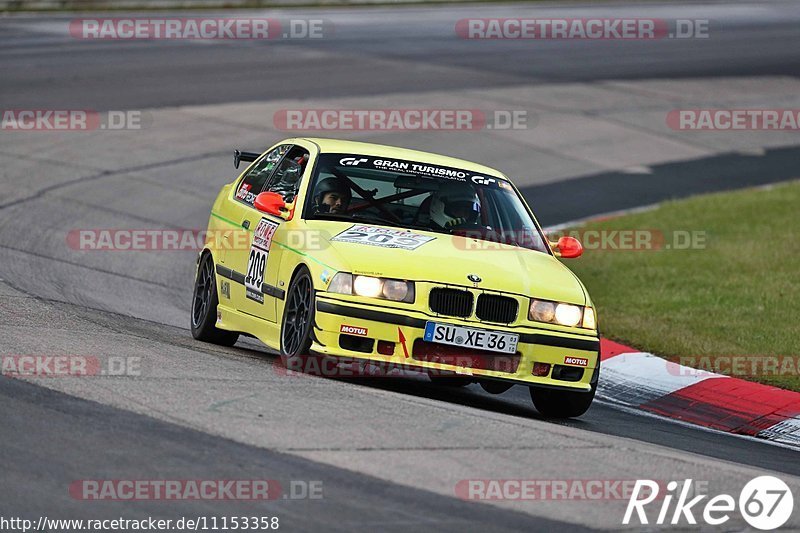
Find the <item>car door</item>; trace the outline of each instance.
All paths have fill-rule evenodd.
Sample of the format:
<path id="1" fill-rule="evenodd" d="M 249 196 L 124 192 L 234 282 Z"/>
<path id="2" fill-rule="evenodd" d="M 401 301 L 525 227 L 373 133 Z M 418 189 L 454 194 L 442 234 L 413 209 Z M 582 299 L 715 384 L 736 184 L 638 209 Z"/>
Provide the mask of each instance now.
<path id="1" fill-rule="evenodd" d="M 287 221 L 282 217 L 260 212 L 253 207 L 247 206 L 248 211 L 251 215 L 250 226 L 252 230 L 249 242 L 249 249 L 237 261 L 244 275 L 244 298 L 239 300 L 239 309 L 248 314 L 257 316 L 269 321 L 276 321 L 277 299 L 283 298 L 286 289 L 280 287 L 277 278 L 280 262 L 284 249 L 279 243 L 286 243 Z M 270 172 L 267 182 L 259 192 L 271 191 L 280 194 L 286 203 L 290 204 L 295 200 L 309 157 L 308 149 L 294 145 L 285 150 Z"/>
<path id="2" fill-rule="evenodd" d="M 254 206 L 255 197 L 263 191 L 281 161 L 291 148 L 291 144 L 282 144 L 273 148 L 253 164 L 236 184 L 231 193 L 228 212 L 232 217 L 232 222 L 241 226 L 247 233 L 246 239 L 238 239 L 226 253 L 225 268 L 229 270 L 231 281 L 229 288 L 231 301 L 236 309 L 262 319 L 274 321 L 274 305 L 270 305 L 263 290 L 263 279 L 266 267 L 272 235 L 282 219 L 258 211 Z"/>

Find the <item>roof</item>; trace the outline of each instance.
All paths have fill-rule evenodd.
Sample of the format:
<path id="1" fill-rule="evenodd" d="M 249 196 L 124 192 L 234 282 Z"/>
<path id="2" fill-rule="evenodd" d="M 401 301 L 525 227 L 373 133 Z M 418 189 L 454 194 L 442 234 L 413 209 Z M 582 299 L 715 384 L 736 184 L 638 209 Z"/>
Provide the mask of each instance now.
<path id="1" fill-rule="evenodd" d="M 371 143 L 325 138 L 314 138 L 304 137 L 303 139 L 314 143 L 319 146 L 321 153 L 348 153 L 378 157 L 394 158 L 451 167 L 478 173 L 490 175 L 504 179 L 508 179 L 503 173 L 495 169 L 469 161 L 433 153 Z"/>

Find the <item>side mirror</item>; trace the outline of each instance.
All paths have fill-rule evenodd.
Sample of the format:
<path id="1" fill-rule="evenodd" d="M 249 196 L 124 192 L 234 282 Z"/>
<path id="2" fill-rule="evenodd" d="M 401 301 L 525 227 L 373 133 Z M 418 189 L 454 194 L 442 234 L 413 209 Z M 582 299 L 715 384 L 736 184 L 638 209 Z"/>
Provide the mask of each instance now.
<path id="1" fill-rule="evenodd" d="M 562 236 L 557 243 L 550 242 L 550 245 L 558 257 L 567 258 L 576 258 L 582 255 L 583 249 L 582 245 L 576 238 L 569 236 Z"/>
<path id="2" fill-rule="evenodd" d="M 287 208 L 286 204 L 283 198 L 279 193 L 266 191 L 258 194 L 254 202 L 254 207 L 259 211 L 286 219 L 290 219 L 292 215 L 292 209 Z"/>

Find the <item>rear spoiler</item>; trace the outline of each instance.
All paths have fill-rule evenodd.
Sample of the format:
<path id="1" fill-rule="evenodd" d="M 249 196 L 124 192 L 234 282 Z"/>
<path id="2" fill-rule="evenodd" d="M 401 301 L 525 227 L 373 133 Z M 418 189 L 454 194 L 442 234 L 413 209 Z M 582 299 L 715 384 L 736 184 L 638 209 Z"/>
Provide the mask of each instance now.
<path id="1" fill-rule="evenodd" d="M 238 169 L 241 161 L 252 162 L 259 158 L 261 155 L 260 153 L 250 152 L 245 152 L 238 150 L 234 150 L 234 167 Z"/>

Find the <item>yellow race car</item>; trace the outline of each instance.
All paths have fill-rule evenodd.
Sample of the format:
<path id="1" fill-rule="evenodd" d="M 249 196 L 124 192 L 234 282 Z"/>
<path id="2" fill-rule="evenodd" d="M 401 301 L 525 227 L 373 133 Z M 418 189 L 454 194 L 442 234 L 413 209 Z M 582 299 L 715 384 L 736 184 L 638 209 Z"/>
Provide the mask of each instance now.
<path id="1" fill-rule="evenodd" d="M 581 244 L 571 236 L 549 243 L 524 199 L 508 178 L 497 170 L 463 160 L 417 151 L 365 143 L 315 138 L 293 138 L 282 141 L 262 154 L 236 151 L 233 163 L 252 162 L 235 181 L 224 186 L 213 204 L 204 248 L 199 255 L 191 317 L 191 331 L 195 339 L 226 345 L 235 343 L 240 333 L 255 337 L 279 352 L 287 368 L 300 368 L 314 357 L 339 365 L 347 362 L 424 371 L 436 382 L 453 386 L 476 382 L 489 392 L 500 394 L 515 384 L 529 386 L 534 405 L 544 416 L 560 418 L 583 415 L 593 400 L 599 375 L 599 343 L 595 311 L 583 284 L 559 259 L 581 255 Z"/>

